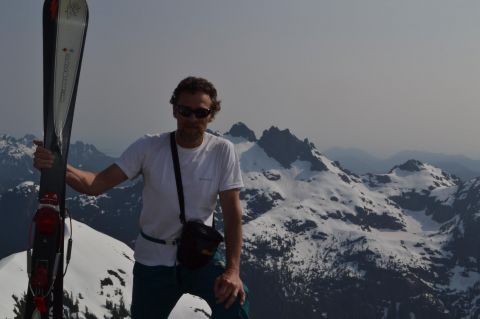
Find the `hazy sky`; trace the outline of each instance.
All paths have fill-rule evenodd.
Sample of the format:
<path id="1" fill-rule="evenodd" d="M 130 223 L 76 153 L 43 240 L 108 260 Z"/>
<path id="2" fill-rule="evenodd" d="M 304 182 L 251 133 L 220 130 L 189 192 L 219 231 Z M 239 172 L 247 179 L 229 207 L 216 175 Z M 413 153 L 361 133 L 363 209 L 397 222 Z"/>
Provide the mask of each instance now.
<path id="1" fill-rule="evenodd" d="M 193 75 L 206 77 L 216 85 L 224 107 L 210 128 L 224 132 L 238 121 L 244 121 L 259 137 L 263 130 L 275 125 L 282 129 L 288 128 L 300 138 L 309 138 L 321 150 L 334 146 L 357 147 L 383 157 L 400 150 L 411 149 L 448 153 L 460 153 L 480 160 L 480 88 L 480 1 L 406 0 L 255 1 L 107 0 L 89 0 L 90 20 L 78 93 L 72 139 L 93 143 L 109 154 L 117 155 L 130 143 L 145 133 L 172 130 L 175 126 L 168 101 L 175 86 L 184 76 Z M 41 20 L 42 0 L 16 0 L 0 11 L 1 67 L 0 132 L 20 136 L 28 132 L 40 135 L 42 131 L 42 39 Z"/>

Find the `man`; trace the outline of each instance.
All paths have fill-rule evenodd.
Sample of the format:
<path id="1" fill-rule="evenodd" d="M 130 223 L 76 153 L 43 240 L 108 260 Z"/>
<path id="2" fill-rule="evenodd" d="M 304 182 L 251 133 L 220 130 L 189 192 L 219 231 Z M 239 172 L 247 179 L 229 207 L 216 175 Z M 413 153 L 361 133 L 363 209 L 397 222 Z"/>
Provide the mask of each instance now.
<path id="1" fill-rule="evenodd" d="M 136 241 L 133 291 L 131 312 L 133 319 L 166 318 L 184 292 L 198 295 L 207 301 L 212 310 L 212 318 L 248 318 L 248 304 L 246 290 L 240 278 L 240 259 L 242 240 L 241 208 L 238 191 L 243 185 L 238 158 L 231 143 L 224 139 L 205 132 L 207 127 L 221 107 L 214 86 L 203 78 L 189 77 L 179 83 L 170 100 L 173 107 L 173 115 L 177 122 L 176 138 L 185 200 L 185 214 L 187 220 L 198 220 L 207 225 L 212 225 L 217 196 L 220 200 L 224 223 L 226 251 L 226 267 L 217 254 L 210 263 L 200 269 L 190 270 L 177 263 L 176 256 L 177 246 L 171 242 L 179 238 L 182 229 L 173 163 L 170 149 L 169 134 L 147 135 L 133 143 L 115 163 L 99 173 L 86 172 L 67 165 L 67 184 L 80 193 L 96 196 L 105 192 L 128 179 L 132 179 L 141 174 L 144 182 L 143 195 L 143 206 L 140 218 L 140 226 L 144 236 L 139 235 Z M 50 168 L 53 162 L 53 155 L 43 147 L 41 142 L 36 141 L 37 149 L 34 155 L 34 166 L 38 169 Z M 164 244 L 152 241 L 147 238 L 165 240 Z"/>

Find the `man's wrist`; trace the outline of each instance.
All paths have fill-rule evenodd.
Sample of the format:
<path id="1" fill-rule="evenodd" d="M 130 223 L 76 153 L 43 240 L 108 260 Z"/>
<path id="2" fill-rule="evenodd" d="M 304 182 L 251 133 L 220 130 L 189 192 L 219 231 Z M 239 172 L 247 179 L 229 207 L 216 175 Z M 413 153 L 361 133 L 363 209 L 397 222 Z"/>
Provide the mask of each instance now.
<path id="1" fill-rule="evenodd" d="M 238 274 L 240 273 L 240 268 L 237 266 L 231 266 L 227 265 L 225 271 L 226 272 Z"/>

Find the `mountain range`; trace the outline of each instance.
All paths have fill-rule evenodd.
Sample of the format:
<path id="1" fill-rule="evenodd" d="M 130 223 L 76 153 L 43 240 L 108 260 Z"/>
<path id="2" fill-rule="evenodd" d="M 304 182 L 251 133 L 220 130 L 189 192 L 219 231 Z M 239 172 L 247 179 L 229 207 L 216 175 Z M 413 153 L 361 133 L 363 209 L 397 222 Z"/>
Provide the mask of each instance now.
<path id="1" fill-rule="evenodd" d="M 449 155 L 445 154 L 421 151 L 404 151 L 398 152 L 387 158 L 380 158 L 373 156 L 362 150 L 354 148 L 342 148 L 337 147 L 324 150 L 322 153 L 331 159 L 340 162 L 342 166 L 358 174 L 375 173 L 385 173 L 396 164 L 401 163 L 413 158 L 423 162 L 427 162 L 448 172 L 459 177 L 463 180 L 466 180 L 480 176 L 480 160 L 475 160 L 462 155 Z"/>
<path id="2" fill-rule="evenodd" d="M 268 128 L 259 139 L 244 123 L 237 123 L 223 135 L 234 144 L 240 159 L 245 187 L 240 193 L 244 212 L 244 246 L 242 264 L 242 277 L 252 291 L 251 310 L 254 318 L 385 318 L 480 318 L 480 313 L 480 178 L 463 180 L 433 164 L 413 159 L 397 163 L 382 173 L 357 174 L 319 152 L 308 139 L 300 140 L 288 129 Z M 33 181 L 36 173 L 30 172 L 32 148 L 21 139 L 4 137 L 3 148 L 7 149 L 5 163 L 9 163 L 11 176 L 1 181 L 5 185 L 0 196 L 0 222 L 6 230 L 0 233 L 0 258 L 25 249 L 28 226 L 35 208 L 38 187 Z M 138 233 L 138 215 L 141 208 L 141 179 L 114 189 L 98 197 L 69 193 L 66 204 L 76 220 L 132 246 Z M 112 161 L 92 146 L 80 144 L 100 160 Z M 84 157 L 76 163 L 90 169 L 96 162 L 80 151 Z M 75 143 L 71 148 L 71 161 L 75 161 Z M 12 156 L 26 164 L 14 166 Z M 220 230 L 222 226 L 221 214 L 216 214 Z M 0 267 L 0 274 L 7 269 Z"/>

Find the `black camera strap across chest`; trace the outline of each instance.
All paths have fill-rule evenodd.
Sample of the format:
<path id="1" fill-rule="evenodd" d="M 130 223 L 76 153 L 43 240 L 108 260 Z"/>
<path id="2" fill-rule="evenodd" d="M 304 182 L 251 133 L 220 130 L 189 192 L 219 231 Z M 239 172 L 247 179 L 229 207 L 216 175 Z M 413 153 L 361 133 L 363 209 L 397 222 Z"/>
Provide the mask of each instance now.
<path id="1" fill-rule="evenodd" d="M 180 219 L 183 225 L 186 225 L 185 208 L 184 197 L 180 166 L 178 152 L 177 145 L 175 137 L 175 131 L 170 133 L 170 141 L 172 156 L 174 167 L 177 191 L 180 210 Z M 212 227 L 215 228 L 215 219 L 213 215 L 212 220 Z"/>
<path id="2" fill-rule="evenodd" d="M 175 180 L 177 185 L 178 203 L 180 207 L 180 220 L 184 226 L 186 222 L 185 217 L 185 197 L 183 196 L 183 192 L 182 175 L 180 171 L 180 161 L 178 158 L 177 142 L 175 139 L 175 132 L 170 132 L 170 146 L 172 153 L 173 167 L 175 171 Z"/>
<path id="3" fill-rule="evenodd" d="M 182 180 L 181 175 L 179 159 L 176 140 L 175 137 L 175 132 L 170 132 L 170 143 L 173 163 L 174 167 L 176 183 L 178 198 L 180 210 L 180 219 L 183 225 L 186 223 L 185 212 L 185 208 L 183 188 Z"/>
<path id="4" fill-rule="evenodd" d="M 179 160 L 177 147 L 175 137 L 175 132 L 170 132 L 170 142 L 172 158 L 174 166 L 175 175 L 177 191 L 180 210 L 180 221 L 184 226 L 186 222 L 185 213 L 185 207 L 183 190 L 183 186 L 181 176 Z M 141 229 L 141 236 L 146 239 L 153 242 L 162 244 L 177 245 L 180 239 L 171 240 L 169 241 L 152 237 L 146 234 Z"/>

